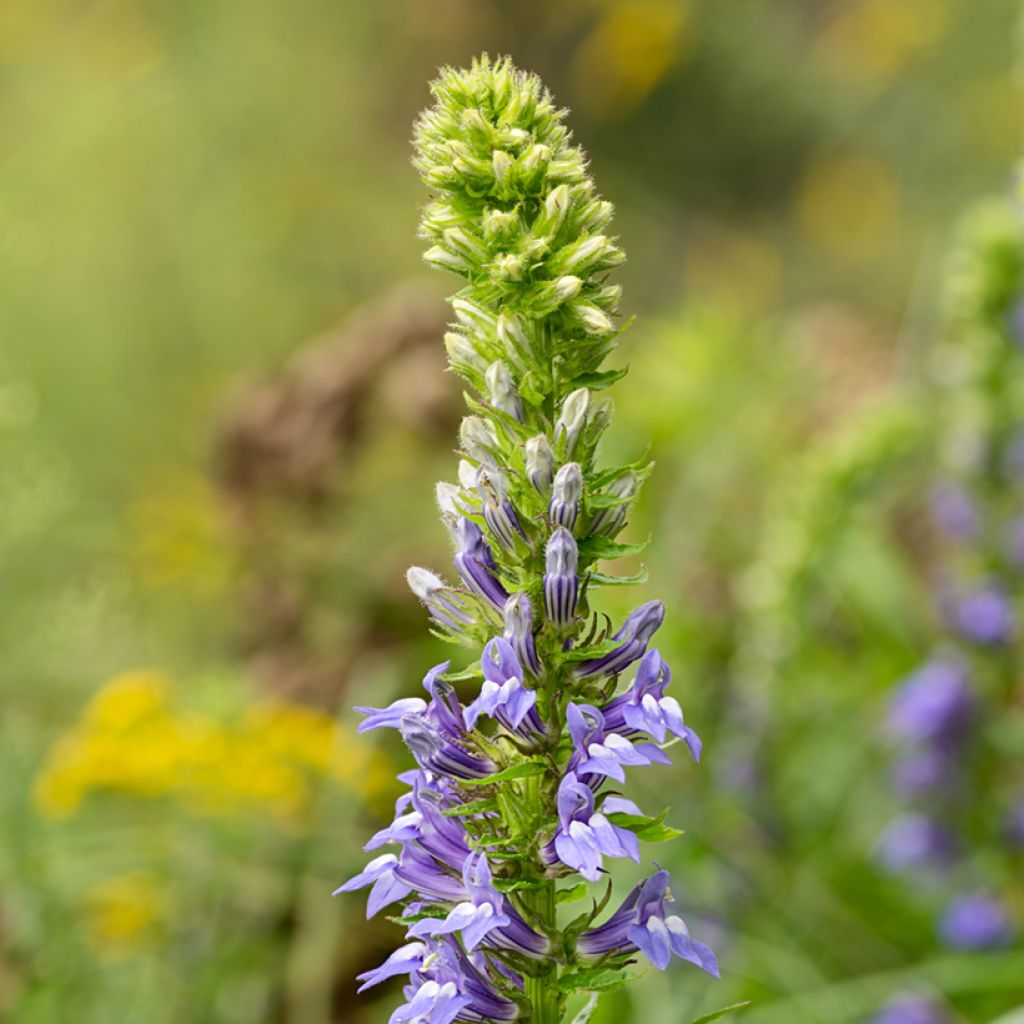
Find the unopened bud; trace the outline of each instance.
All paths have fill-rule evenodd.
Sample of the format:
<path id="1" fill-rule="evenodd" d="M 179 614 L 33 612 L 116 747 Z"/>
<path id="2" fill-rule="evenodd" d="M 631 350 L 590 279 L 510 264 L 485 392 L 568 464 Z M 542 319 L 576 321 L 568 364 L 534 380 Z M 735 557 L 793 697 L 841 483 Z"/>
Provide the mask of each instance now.
<path id="1" fill-rule="evenodd" d="M 568 463 L 560 468 L 554 479 L 551 500 L 548 511 L 548 518 L 551 526 L 561 526 L 571 531 L 578 517 L 583 483 L 580 467 L 575 463 Z"/>
<path id="2" fill-rule="evenodd" d="M 497 440 L 490 425 L 483 418 L 476 416 L 468 416 L 463 418 L 460 428 L 460 445 L 469 458 L 479 463 L 494 463 L 493 451 L 497 448 Z"/>
<path id="3" fill-rule="evenodd" d="M 586 388 L 579 388 L 571 393 L 564 401 L 560 415 L 555 426 L 555 435 L 556 445 L 560 445 L 566 456 L 571 455 L 578 439 L 586 423 L 590 394 Z"/>
<path id="4" fill-rule="evenodd" d="M 552 487 L 554 468 L 554 456 L 549 443 L 545 435 L 537 435 L 526 442 L 525 449 L 525 459 L 527 475 L 536 491 L 542 495 L 546 495 Z"/>
<path id="5" fill-rule="evenodd" d="M 506 364 L 500 361 L 496 361 L 486 370 L 486 378 L 490 394 L 491 405 L 522 423 L 523 417 L 523 410 L 522 403 L 515 388 L 512 376 Z"/>

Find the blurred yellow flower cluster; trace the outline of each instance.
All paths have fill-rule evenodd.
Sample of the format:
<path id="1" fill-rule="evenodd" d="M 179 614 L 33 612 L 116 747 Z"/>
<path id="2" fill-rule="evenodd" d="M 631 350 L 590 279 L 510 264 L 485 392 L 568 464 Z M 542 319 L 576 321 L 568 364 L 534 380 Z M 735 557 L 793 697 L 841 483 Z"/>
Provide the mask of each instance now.
<path id="1" fill-rule="evenodd" d="M 80 721 L 56 740 L 36 781 L 33 798 L 39 811 L 50 818 L 69 818 L 91 792 L 119 793 L 140 798 L 173 798 L 192 814 L 223 814 L 247 810 L 267 812 L 283 821 L 298 821 L 310 807 L 318 782 L 333 784 L 371 799 L 391 790 L 393 773 L 382 755 L 356 741 L 329 716 L 311 708 L 270 700 L 249 707 L 233 722 L 174 708 L 172 679 L 159 671 L 145 670 L 118 675 L 103 686 L 88 705 Z"/>

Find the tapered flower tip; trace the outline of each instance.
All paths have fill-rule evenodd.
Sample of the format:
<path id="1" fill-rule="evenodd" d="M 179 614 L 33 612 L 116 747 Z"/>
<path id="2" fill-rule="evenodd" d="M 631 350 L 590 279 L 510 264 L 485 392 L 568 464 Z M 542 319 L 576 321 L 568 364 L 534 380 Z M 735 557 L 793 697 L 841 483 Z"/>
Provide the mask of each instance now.
<path id="1" fill-rule="evenodd" d="M 567 504 L 573 504 L 579 501 L 582 490 L 583 481 L 580 467 L 577 463 L 571 462 L 561 467 L 554 478 L 553 491 L 555 500 Z"/>
<path id="2" fill-rule="evenodd" d="M 652 600 L 640 606 L 629 615 L 616 635 L 616 639 L 631 639 L 646 645 L 663 623 L 665 616 L 665 605 L 659 600 Z"/>
<path id="3" fill-rule="evenodd" d="M 444 581 L 434 573 L 422 567 L 413 566 L 408 569 L 406 575 L 407 582 L 414 595 L 422 601 L 426 601 L 439 592 L 445 589 Z"/>
<path id="4" fill-rule="evenodd" d="M 546 569 L 549 574 L 565 576 L 573 575 L 577 572 L 578 560 L 578 550 L 577 545 L 571 533 L 563 527 L 558 527 L 552 534 L 547 544 L 546 551 Z"/>

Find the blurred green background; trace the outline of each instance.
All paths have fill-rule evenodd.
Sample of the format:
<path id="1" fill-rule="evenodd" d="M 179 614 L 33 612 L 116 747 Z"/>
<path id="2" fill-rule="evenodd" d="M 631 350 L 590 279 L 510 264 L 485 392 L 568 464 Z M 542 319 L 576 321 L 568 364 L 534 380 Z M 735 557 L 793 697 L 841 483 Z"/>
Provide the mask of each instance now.
<path id="1" fill-rule="evenodd" d="M 955 222 L 978 198 L 1010 194 L 1020 141 L 1018 5 L 1010 0 L 524 0 L 396 0 L 374 4 L 320 0 L 3 0 L 0 20 L 0 1019 L 17 1023 L 383 1021 L 393 993 L 355 997 L 353 975 L 381 960 L 398 935 L 389 923 L 363 921 L 361 900 L 328 895 L 362 860 L 361 841 L 389 813 L 402 754 L 384 741 L 355 743 L 351 704 L 388 702 L 439 659 L 402 577 L 408 563 L 445 566 L 448 549 L 433 510 L 433 481 L 452 476 L 460 389 L 441 370 L 445 282 L 421 270 L 414 231 L 423 189 L 409 164 L 409 132 L 436 68 L 490 50 L 539 73 L 566 107 L 602 191 L 617 206 L 627 310 L 640 318 L 623 340 L 612 454 L 635 454 L 651 441 L 658 466 L 630 529 L 656 536 L 645 593 L 670 605 L 660 646 L 675 668 L 677 695 L 707 745 L 701 769 L 681 764 L 649 785 L 672 789 L 673 819 L 688 834 L 664 855 L 691 920 L 718 949 L 725 979 L 717 985 L 683 967 L 606 998 L 595 1021 L 680 1022 L 744 997 L 750 1024 L 862 1021 L 897 991 L 925 991 L 956 1021 L 990 1021 L 1024 1002 L 1024 952 L 954 955 L 941 951 L 927 905 L 872 864 L 872 849 L 893 808 L 876 740 L 888 688 L 926 656 L 933 635 L 922 572 L 931 558 L 917 515 L 943 413 L 920 396 L 943 323 L 945 267 Z"/>

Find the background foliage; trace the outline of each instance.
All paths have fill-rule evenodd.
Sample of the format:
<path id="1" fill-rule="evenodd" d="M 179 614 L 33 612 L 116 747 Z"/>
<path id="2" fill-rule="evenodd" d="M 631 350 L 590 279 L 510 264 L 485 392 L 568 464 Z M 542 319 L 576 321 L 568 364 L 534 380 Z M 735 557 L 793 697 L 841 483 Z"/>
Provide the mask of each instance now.
<path id="1" fill-rule="evenodd" d="M 0 624 L 0 1017 L 23 1024 L 124 1021 L 377 1021 L 384 1005 L 353 998 L 353 974 L 379 961 L 390 936 L 362 920 L 359 902 L 326 896 L 360 859 L 357 838 L 389 813 L 395 749 L 354 743 L 350 704 L 386 702 L 437 659 L 402 579 L 407 564 L 442 564 L 445 539 L 432 511 L 432 485 L 448 465 L 459 396 L 439 353 L 442 283 L 421 277 L 408 135 L 436 67 L 488 48 L 538 72 L 567 107 L 622 234 L 626 310 L 640 315 L 622 343 L 632 376 L 619 389 L 609 457 L 633 458 L 651 439 L 657 464 L 630 530 L 654 536 L 650 588 L 673 609 L 659 646 L 675 667 L 682 706 L 707 743 L 704 770 L 661 776 L 687 834 L 671 854 L 681 902 L 716 927 L 725 980 L 717 986 L 681 969 L 604 1000 L 594 1020 L 678 1021 L 747 997 L 751 1024 L 862 1020 L 898 991 L 929 992 L 954 1020 L 988 1021 L 1024 1002 L 1020 948 L 962 956 L 943 951 L 911 889 L 878 871 L 872 852 L 891 811 L 881 729 L 887 691 L 926 655 L 933 636 L 926 579 L 938 553 L 921 511 L 944 415 L 926 390 L 947 307 L 945 268 L 956 222 L 977 198 L 1007 193 L 1020 144 L 1016 4 L 1008 0 L 736 0 L 322 3 L 12 0 L 0 6 Z"/>

